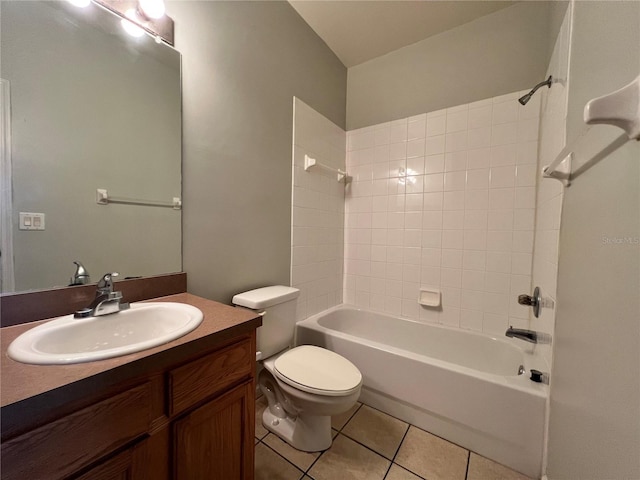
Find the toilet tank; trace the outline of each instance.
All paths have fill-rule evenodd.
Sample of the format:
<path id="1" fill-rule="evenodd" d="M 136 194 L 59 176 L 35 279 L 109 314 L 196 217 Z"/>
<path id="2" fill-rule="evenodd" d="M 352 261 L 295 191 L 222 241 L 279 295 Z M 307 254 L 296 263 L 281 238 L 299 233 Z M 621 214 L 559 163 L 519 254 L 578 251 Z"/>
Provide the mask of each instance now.
<path id="1" fill-rule="evenodd" d="M 232 304 L 258 311 L 262 316 L 262 326 L 257 329 L 257 359 L 265 359 L 291 346 L 293 342 L 296 322 L 296 300 L 299 294 L 299 290 L 293 287 L 281 286 L 271 286 L 256 289 L 235 295 L 232 300 Z"/>

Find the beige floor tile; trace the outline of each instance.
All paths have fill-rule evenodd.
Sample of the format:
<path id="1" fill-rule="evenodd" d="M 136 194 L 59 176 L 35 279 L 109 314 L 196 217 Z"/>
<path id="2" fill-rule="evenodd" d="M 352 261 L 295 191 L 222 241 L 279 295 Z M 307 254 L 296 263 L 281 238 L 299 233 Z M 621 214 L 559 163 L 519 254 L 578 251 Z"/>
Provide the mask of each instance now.
<path id="1" fill-rule="evenodd" d="M 415 427 L 411 426 L 394 461 L 398 464 L 430 480 L 464 480 L 465 476 L 468 457 L 468 451 L 460 447 Z"/>
<path id="2" fill-rule="evenodd" d="M 467 477 L 468 480 L 531 480 L 530 478 L 522 474 L 474 453 L 471 453 Z"/>
<path id="3" fill-rule="evenodd" d="M 320 456 L 320 452 L 310 453 L 298 450 L 292 447 L 273 433 L 269 433 L 262 441 L 275 450 L 275 451 L 295 465 L 303 471 L 307 471 L 314 461 Z"/>
<path id="4" fill-rule="evenodd" d="M 364 404 L 343 428 L 342 433 L 363 444 L 380 454 L 391 460 L 396 452 L 408 427 L 408 424 L 386 414 L 365 405 Z"/>
<path id="5" fill-rule="evenodd" d="M 396 464 L 392 464 L 391 468 L 387 474 L 384 480 L 422 480 L 420 477 L 397 465 Z"/>
<path id="6" fill-rule="evenodd" d="M 255 437 L 261 439 L 269 433 L 263 425 L 262 422 L 262 414 L 267 405 L 266 397 L 262 396 L 256 400 L 256 404 L 255 427 Z"/>
<path id="7" fill-rule="evenodd" d="M 302 478 L 304 474 L 268 447 L 261 443 L 255 446 L 255 480 L 298 480 Z"/>
<path id="8" fill-rule="evenodd" d="M 339 433 L 338 430 L 336 430 L 332 428 L 331 433 L 332 439 L 336 439 L 335 438 L 338 434 Z"/>
<path id="9" fill-rule="evenodd" d="M 388 460 L 357 443 L 341 434 L 335 439 L 331 448 L 324 453 L 307 473 L 315 480 L 382 480 L 390 464 Z"/>
<path id="10" fill-rule="evenodd" d="M 356 404 L 348 411 L 338 415 L 332 416 L 331 422 L 332 428 L 337 430 L 341 430 L 344 426 L 358 409 L 359 409 L 362 404 L 356 401 Z"/>

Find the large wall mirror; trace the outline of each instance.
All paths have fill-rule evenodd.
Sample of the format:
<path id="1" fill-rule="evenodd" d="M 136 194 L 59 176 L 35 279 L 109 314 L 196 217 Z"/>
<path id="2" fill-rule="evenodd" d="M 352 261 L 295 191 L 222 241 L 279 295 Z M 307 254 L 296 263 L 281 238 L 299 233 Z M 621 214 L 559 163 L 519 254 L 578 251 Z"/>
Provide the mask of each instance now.
<path id="1" fill-rule="evenodd" d="M 157 42 L 146 34 L 135 39 L 124 32 L 118 17 L 94 4 L 82 9 L 63 1 L 2 1 L 0 5 L 1 31 L 0 73 L 4 90 L 2 110 L 10 121 L 10 137 L 5 131 L 3 137 L 11 146 L 9 155 L 3 155 L 3 173 L 10 161 L 11 179 L 3 178 L 4 188 L 10 179 L 11 196 L 3 195 L 3 235 L 2 256 L 12 255 L 13 264 L 2 271 L 2 292 L 21 291 L 68 285 L 75 270 L 74 261 L 81 261 L 95 283 L 104 272 L 118 271 L 121 278 L 153 275 L 181 271 L 181 210 L 171 207 L 174 197 L 181 198 L 181 99 L 180 54 L 170 46 Z M 44 214 L 44 230 L 21 229 L 20 212 Z M 108 197 L 135 200 L 131 203 L 101 205 L 96 202 L 97 189 L 107 189 Z M 139 206 L 136 201 L 153 204 Z"/>

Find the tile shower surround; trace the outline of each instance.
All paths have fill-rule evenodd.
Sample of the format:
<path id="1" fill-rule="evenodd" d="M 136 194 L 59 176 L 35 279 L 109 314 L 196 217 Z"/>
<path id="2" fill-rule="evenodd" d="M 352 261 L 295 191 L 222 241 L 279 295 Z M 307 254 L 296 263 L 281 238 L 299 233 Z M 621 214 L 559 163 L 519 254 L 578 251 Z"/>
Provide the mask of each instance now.
<path id="1" fill-rule="evenodd" d="M 344 169 L 346 142 L 346 133 L 339 127 L 295 97 L 294 102 L 292 220 L 291 285 L 300 289 L 297 305 L 297 321 L 343 302 L 344 224 L 345 192 L 343 183 L 337 182 L 335 177 L 316 170 L 311 172 L 304 171 L 304 156 L 308 155 L 336 168 Z"/>
<path id="2" fill-rule="evenodd" d="M 538 131 L 540 96 L 536 96 L 524 107 L 516 101 L 525 91 L 347 132 L 347 169 L 352 178 L 345 195 L 345 268 L 344 301 L 361 307 L 414 319 L 502 335 L 509 325 L 528 327 L 529 310 L 516 304 L 516 295 L 530 292 L 535 218 Z M 442 307 L 437 309 L 421 307 L 417 301 L 420 287 L 439 289 L 442 293 Z"/>

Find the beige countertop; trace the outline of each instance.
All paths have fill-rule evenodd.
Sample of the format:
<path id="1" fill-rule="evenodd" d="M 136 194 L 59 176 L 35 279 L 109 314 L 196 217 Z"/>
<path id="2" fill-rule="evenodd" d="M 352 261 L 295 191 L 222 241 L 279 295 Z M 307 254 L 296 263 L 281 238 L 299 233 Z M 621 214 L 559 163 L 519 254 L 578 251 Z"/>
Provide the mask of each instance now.
<path id="1" fill-rule="evenodd" d="M 33 365 L 16 362 L 7 356 L 8 345 L 20 334 L 48 320 L 43 320 L 0 329 L 2 354 L 0 376 L 0 407 L 4 407 L 75 384 L 102 375 L 110 376 L 109 380 L 133 376 L 142 369 L 178 358 L 187 351 L 192 352 L 204 347 L 223 343 L 239 335 L 249 333 L 261 325 L 261 318 L 252 311 L 240 308 L 236 308 L 186 293 L 173 295 L 149 300 L 156 302 L 179 302 L 198 307 L 204 314 L 203 322 L 194 330 L 186 335 L 171 342 L 153 348 L 127 355 L 99 361 L 68 365 Z"/>

